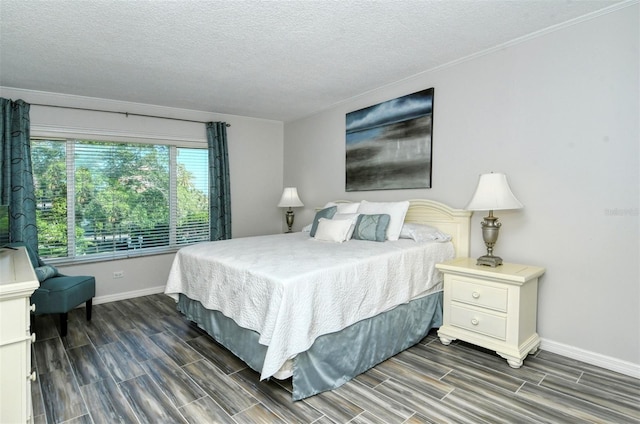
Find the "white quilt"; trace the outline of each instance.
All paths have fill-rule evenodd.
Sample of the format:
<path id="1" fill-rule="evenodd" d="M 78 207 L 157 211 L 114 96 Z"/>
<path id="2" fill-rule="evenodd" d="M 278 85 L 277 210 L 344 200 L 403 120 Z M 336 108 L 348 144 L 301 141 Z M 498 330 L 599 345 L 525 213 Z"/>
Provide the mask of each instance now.
<path id="1" fill-rule="evenodd" d="M 419 243 L 406 239 L 382 242 L 350 240 L 341 244 L 314 240 L 306 232 L 234 239 L 203 243 L 183 248 L 177 253 L 164 292 L 177 300 L 179 292 L 200 302 L 208 309 L 218 310 L 241 326 L 260 333 L 259 342 L 268 347 L 261 375 L 262 380 L 277 372 L 286 360 L 308 349 L 318 336 L 338 331 L 356 322 L 373 316 L 420 296 L 442 280 L 434 264 L 455 257 L 452 243 Z"/>

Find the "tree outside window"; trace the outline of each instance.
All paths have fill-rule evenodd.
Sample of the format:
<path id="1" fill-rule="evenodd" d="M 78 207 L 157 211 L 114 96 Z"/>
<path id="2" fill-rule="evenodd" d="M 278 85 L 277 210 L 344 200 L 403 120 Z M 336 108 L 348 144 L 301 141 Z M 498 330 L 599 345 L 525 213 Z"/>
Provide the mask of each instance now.
<path id="1" fill-rule="evenodd" d="M 77 140 L 32 140 L 32 157 L 37 200 L 37 222 L 39 234 L 39 248 L 41 256 L 48 258 L 66 258 L 93 255 L 116 254 L 120 252 L 160 250 L 196 242 L 208 240 L 208 159 L 206 150 L 163 145 Z"/>

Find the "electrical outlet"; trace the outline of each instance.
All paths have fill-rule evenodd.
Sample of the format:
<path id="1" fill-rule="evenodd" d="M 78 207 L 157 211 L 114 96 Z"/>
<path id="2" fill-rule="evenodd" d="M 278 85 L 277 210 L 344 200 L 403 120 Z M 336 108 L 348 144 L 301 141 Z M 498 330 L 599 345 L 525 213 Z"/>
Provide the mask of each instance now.
<path id="1" fill-rule="evenodd" d="M 124 272 L 122 271 L 117 271 L 113 272 L 113 277 L 114 279 L 123 278 L 124 276 Z"/>

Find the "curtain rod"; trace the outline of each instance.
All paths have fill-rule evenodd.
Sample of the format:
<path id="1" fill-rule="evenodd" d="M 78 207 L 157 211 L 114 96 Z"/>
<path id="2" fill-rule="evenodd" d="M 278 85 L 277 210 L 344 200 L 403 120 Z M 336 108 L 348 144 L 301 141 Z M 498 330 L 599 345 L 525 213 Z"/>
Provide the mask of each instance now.
<path id="1" fill-rule="evenodd" d="M 30 105 L 37 106 L 57 108 L 62 108 L 76 110 L 91 111 L 109 113 L 125 115 L 126 117 L 130 116 L 134 116 L 155 118 L 188 122 L 205 124 L 212 121 L 202 121 L 160 116 L 154 115 L 134 113 L 105 110 L 95 109 L 66 106 L 50 105 L 33 103 L 29 103 Z M 225 123 L 227 127 L 231 127 L 231 124 Z"/>

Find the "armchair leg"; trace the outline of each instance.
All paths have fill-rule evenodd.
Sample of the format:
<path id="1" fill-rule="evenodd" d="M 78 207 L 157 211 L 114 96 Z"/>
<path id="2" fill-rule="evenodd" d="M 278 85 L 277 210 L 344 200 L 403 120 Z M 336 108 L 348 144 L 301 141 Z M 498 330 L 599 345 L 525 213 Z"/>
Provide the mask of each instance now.
<path id="1" fill-rule="evenodd" d="M 66 313 L 62 313 L 61 312 L 60 317 L 61 337 L 66 337 L 67 333 L 67 324 L 68 314 Z"/>
<path id="2" fill-rule="evenodd" d="M 90 298 L 90 299 L 86 301 L 86 317 L 87 321 L 91 321 L 92 305 L 92 298 Z"/>

